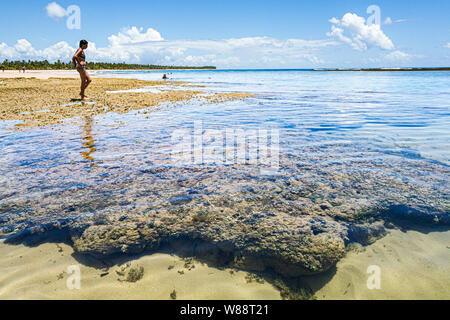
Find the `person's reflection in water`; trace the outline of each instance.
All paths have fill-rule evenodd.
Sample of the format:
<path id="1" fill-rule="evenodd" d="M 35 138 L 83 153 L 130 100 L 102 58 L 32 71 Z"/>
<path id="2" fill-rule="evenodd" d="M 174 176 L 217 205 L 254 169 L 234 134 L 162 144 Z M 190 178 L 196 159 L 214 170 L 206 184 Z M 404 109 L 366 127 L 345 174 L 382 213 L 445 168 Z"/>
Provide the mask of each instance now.
<path id="1" fill-rule="evenodd" d="M 87 149 L 86 151 L 82 151 L 81 154 L 84 159 L 89 161 L 91 162 L 90 166 L 92 167 L 96 167 L 95 160 L 92 156 L 92 155 L 96 150 L 95 145 L 95 141 L 93 137 L 92 132 L 93 119 L 90 117 L 85 116 L 87 117 L 83 118 L 85 119 L 82 135 L 83 135 L 83 142 L 82 144 L 83 148 Z"/>

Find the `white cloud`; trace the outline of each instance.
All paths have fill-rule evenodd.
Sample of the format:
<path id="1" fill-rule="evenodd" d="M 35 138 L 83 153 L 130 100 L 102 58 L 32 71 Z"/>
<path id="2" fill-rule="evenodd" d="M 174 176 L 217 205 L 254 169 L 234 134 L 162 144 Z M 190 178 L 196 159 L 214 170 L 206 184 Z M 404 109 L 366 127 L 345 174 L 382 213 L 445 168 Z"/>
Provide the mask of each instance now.
<path id="1" fill-rule="evenodd" d="M 35 51 L 32 50 L 34 50 L 30 42 L 29 42 L 25 39 L 19 39 L 14 47 L 14 48 L 18 53 L 29 54 L 30 54 Z"/>
<path id="2" fill-rule="evenodd" d="M 384 58 L 392 62 L 406 62 L 410 61 L 413 57 L 414 56 L 397 50 L 385 55 Z"/>
<path id="3" fill-rule="evenodd" d="M 195 66 L 212 65 L 220 67 L 281 67 L 286 66 L 315 67 L 324 62 L 320 56 L 322 49 L 339 45 L 336 41 L 328 39 L 323 40 L 281 39 L 266 37 L 259 37 L 237 38 L 218 40 L 178 40 L 168 41 L 164 40 L 158 31 L 150 28 L 146 30 L 142 28 L 130 27 L 122 30 L 117 34 L 108 37 L 109 43 L 106 47 L 98 47 L 94 42 L 90 42 L 89 48 L 86 53 L 89 61 L 118 62 L 170 65 L 191 65 Z M 0 44 L 0 59 L 20 60 L 24 58 L 36 60 L 45 59 L 51 61 L 59 60 L 70 61 L 72 56 L 76 49 L 64 41 L 42 50 L 36 50 L 26 39 L 21 39 L 14 46 L 10 47 L 4 43 Z"/>
<path id="4" fill-rule="evenodd" d="M 339 24 L 340 20 L 334 17 L 330 19 L 329 22 L 333 24 Z"/>
<path id="5" fill-rule="evenodd" d="M 15 55 L 16 51 L 13 47 L 9 47 L 6 43 L 1 43 L 0 46 L 0 57 L 3 57 L 3 59 L 12 59 Z"/>
<path id="6" fill-rule="evenodd" d="M 0 44 L 0 59 L 19 60 L 25 59 L 36 60 L 41 60 L 43 59 L 51 61 L 62 60 L 70 60 L 73 55 L 75 51 L 75 48 L 71 47 L 65 42 L 60 42 L 43 50 L 38 50 L 34 48 L 30 42 L 25 39 L 19 39 L 15 45 L 11 47 L 4 43 Z"/>
<path id="7" fill-rule="evenodd" d="M 139 43 L 143 42 L 152 41 L 160 41 L 165 40 L 161 36 L 159 32 L 151 28 L 147 29 L 147 31 L 143 33 L 143 28 L 138 28 L 133 26 L 133 27 L 124 29 L 116 35 L 111 35 L 108 39 L 112 46 L 117 46 L 127 44 Z"/>
<path id="8" fill-rule="evenodd" d="M 47 14 L 50 18 L 56 19 L 60 19 L 66 16 L 67 15 L 67 11 L 61 6 L 55 2 L 51 2 L 46 6 L 46 10 Z"/>
<path id="9" fill-rule="evenodd" d="M 63 60 L 69 60 L 73 56 L 75 48 L 70 47 L 68 43 L 63 41 L 58 43 L 43 50 L 41 54 L 46 59 L 50 61 Z"/>
<path id="10" fill-rule="evenodd" d="M 365 51 L 372 47 L 377 47 L 386 50 L 393 50 L 395 47 L 392 41 L 388 38 L 377 24 L 367 25 L 364 18 L 352 13 L 346 13 L 341 20 L 335 18 L 329 19 L 332 24 L 331 28 L 331 32 L 327 32 L 327 36 L 335 38 L 349 45 L 354 49 L 360 51 Z"/>
<path id="11" fill-rule="evenodd" d="M 448 48 L 450 49 L 450 42 L 448 43 L 443 47 Z"/>
<path id="12" fill-rule="evenodd" d="M 420 54 L 416 54 L 406 53 L 400 50 L 396 50 L 386 54 L 381 54 L 377 57 L 373 57 L 368 59 L 367 61 L 372 64 L 376 64 L 387 67 L 388 66 L 397 67 L 401 67 L 410 66 L 411 62 L 415 60 L 425 58 L 425 56 Z"/>
<path id="13" fill-rule="evenodd" d="M 388 17 L 387 17 L 384 22 L 383 24 L 388 25 L 392 24 L 403 23 L 411 21 L 412 20 L 404 19 L 400 19 L 392 20 L 392 18 Z"/>

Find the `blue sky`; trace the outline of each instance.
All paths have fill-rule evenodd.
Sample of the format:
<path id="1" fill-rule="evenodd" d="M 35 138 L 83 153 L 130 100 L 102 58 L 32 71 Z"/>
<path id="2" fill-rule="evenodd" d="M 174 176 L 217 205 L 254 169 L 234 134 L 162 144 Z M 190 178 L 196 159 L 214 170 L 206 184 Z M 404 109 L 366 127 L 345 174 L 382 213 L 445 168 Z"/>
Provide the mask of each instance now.
<path id="1" fill-rule="evenodd" d="M 119 61 L 162 64 L 216 65 L 222 68 L 248 68 L 373 67 L 430 66 L 450 66 L 450 1 L 413 1 L 409 0 L 381 1 L 344 0 L 340 1 L 317 0 L 313 1 L 229 1 L 145 1 L 141 0 L 111 1 L 57 0 L 48 11 L 48 6 L 52 1 L 17 1 L 2 2 L 2 12 L 10 14 L 10 18 L 4 16 L 0 21 L 0 59 L 57 59 L 68 60 L 79 39 L 87 39 L 93 45 L 87 52 L 88 59 L 99 61 Z M 80 7 L 81 29 L 68 29 L 66 24 L 69 14 L 63 12 L 71 5 Z M 367 19 L 373 15 L 366 12 L 369 5 L 376 5 L 380 10 L 380 25 L 370 25 Z"/>

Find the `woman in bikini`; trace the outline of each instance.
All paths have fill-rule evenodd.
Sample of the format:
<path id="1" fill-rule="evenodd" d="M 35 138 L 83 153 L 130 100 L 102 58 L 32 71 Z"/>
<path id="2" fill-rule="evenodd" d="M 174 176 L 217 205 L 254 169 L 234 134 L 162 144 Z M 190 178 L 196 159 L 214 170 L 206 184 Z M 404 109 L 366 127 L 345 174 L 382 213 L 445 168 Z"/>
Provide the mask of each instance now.
<path id="1" fill-rule="evenodd" d="M 89 85 L 92 81 L 86 69 L 86 57 L 84 52 L 88 47 L 88 42 L 85 40 L 81 40 L 80 43 L 80 47 L 77 51 L 73 57 L 72 61 L 75 67 L 80 74 L 81 80 L 81 90 L 80 95 L 82 100 L 86 100 L 88 98 L 85 94 L 85 90 Z"/>

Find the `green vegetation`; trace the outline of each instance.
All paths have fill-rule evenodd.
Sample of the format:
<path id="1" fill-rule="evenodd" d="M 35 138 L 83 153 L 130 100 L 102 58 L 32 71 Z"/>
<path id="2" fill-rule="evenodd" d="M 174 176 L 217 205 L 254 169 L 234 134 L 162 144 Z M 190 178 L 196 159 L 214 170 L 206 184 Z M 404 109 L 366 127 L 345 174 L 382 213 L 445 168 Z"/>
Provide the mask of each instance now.
<path id="1" fill-rule="evenodd" d="M 210 66 L 197 67 L 179 66 L 170 66 L 148 65 L 135 64 L 117 63 L 91 62 L 87 62 L 87 68 L 93 70 L 163 70 L 186 69 L 191 69 L 195 70 L 200 69 L 216 69 L 216 67 Z M 65 70 L 74 69 L 72 62 L 62 62 L 59 60 L 53 63 L 46 60 L 42 61 L 30 61 L 32 60 L 12 61 L 4 60 L 0 65 L 4 67 L 7 70 L 18 70 L 24 67 L 28 70 Z"/>

